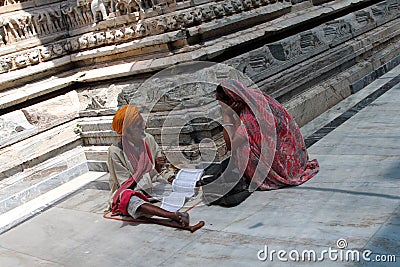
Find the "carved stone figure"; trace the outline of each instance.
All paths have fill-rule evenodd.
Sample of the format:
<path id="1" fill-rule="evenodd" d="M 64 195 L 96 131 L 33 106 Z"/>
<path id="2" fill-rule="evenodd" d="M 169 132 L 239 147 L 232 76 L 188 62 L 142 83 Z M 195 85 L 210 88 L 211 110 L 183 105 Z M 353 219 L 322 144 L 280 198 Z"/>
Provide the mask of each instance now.
<path id="1" fill-rule="evenodd" d="M 78 39 L 80 49 L 81 48 L 86 48 L 88 45 L 88 41 L 86 36 L 84 36 L 86 35 L 82 36 Z"/>
<path id="2" fill-rule="evenodd" d="M 326 25 L 323 29 L 324 31 L 324 35 L 325 39 L 329 40 L 333 40 L 337 38 L 342 38 L 347 35 L 351 34 L 352 30 L 351 24 L 343 20 L 336 20 L 326 23 Z"/>
<path id="3" fill-rule="evenodd" d="M 10 22 L 15 26 L 17 32 L 20 38 L 20 39 L 24 39 L 29 38 L 37 34 L 32 24 L 32 16 L 30 15 L 24 15 L 26 16 L 22 16 L 15 18 L 10 18 Z"/>
<path id="4" fill-rule="evenodd" d="M 201 10 L 202 16 L 205 21 L 208 21 L 214 19 L 216 15 L 215 14 L 213 9 L 212 6 L 205 6 L 207 7 L 202 7 Z"/>
<path id="5" fill-rule="evenodd" d="M 147 28 L 150 34 L 157 34 L 165 32 L 165 31 L 167 28 L 167 26 L 164 18 L 162 17 L 160 18 L 158 18 L 147 21 Z"/>
<path id="6" fill-rule="evenodd" d="M 60 10 L 50 9 L 49 9 L 47 10 L 48 14 L 48 18 L 53 25 L 57 32 L 63 30 L 64 27 L 63 27 L 61 11 Z"/>
<path id="7" fill-rule="evenodd" d="M 73 39 L 71 40 L 70 41 L 71 50 L 73 51 L 75 51 L 79 50 L 80 46 L 79 41 L 76 39 Z"/>
<path id="8" fill-rule="evenodd" d="M 136 26 L 135 33 L 136 31 L 136 35 L 141 36 L 145 35 L 146 33 L 146 28 L 142 23 L 138 23 Z"/>
<path id="9" fill-rule="evenodd" d="M 15 63 L 18 68 L 21 67 L 25 67 L 27 64 L 28 60 L 27 56 L 23 54 L 24 55 L 19 55 L 16 57 L 14 61 Z"/>
<path id="10" fill-rule="evenodd" d="M 5 21 L 1 16 L 0 18 L 0 45 L 7 44 L 8 40 L 8 34 L 6 28 Z"/>
<path id="11" fill-rule="evenodd" d="M 28 57 L 30 64 L 34 65 L 35 64 L 39 63 L 39 52 L 37 50 L 33 50 L 35 51 L 32 51 L 28 53 Z"/>
<path id="12" fill-rule="evenodd" d="M 283 49 L 284 55 L 284 60 L 290 60 L 300 55 L 302 52 L 300 44 L 300 39 L 297 35 L 296 37 L 291 39 L 291 40 L 286 41 L 282 41 L 281 44 Z"/>
<path id="13" fill-rule="evenodd" d="M 93 19 L 90 6 L 90 1 L 86 0 L 77 0 L 77 6 L 76 8 L 80 10 L 83 18 L 84 24 L 86 25 L 94 21 L 93 20 Z"/>
<path id="14" fill-rule="evenodd" d="M 119 40 L 123 39 L 125 35 L 124 34 L 121 30 L 117 29 L 116 29 L 114 34 L 115 38 L 115 40 Z"/>
<path id="15" fill-rule="evenodd" d="M 64 51 L 62 45 L 58 43 L 56 44 L 54 44 L 52 48 L 52 52 L 53 51 L 55 55 L 62 55 Z"/>
<path id="16" fill-rule="evenodd" d="M 223 3 L 223 9 L 224 7 L 225 14 L 229 15 L 235 13 L 235 10 L 233 6 L 230 2 L 227 2 Z"/>
<path id="17" fill-rule="evenodd" d="M 212 6 L 215 16 L 218 18 L 223 17 L 224 15 L 224 7 L 223 9 L 222 5 L 218 4 L 217 5 L 213 5 L 213 8 Z"/>
<path id="18" fill-rule="evenodd" d="M 99 20 L 98 18 L 98 14 L 101 14 L 101 20 L 105 20 L 108 19 L 108 16 L 106 8 L 104 4 L 103 0 L 92 0 L 91 5 L 91 10 L 93 15 L 94 21 L 96 24 Z"/>
<path id="19" fill-rule="evenodd" d="M 54 25 L 48 12 L 48 10 L 45 10 L 47 11 L 38 14 L 37 18 L 38 25 L 39 23 L 40 30 L 42 33 L 43 34 L 50 34 L 56 32 L 57 30 Z"/>
<path id="20" fill-rule="evenodd" d="M 41 13 L 33 12 L 32 15 L 32 24 L 35 29 L 36 32 L 39 36 L 43 34 L 42 31 L 41 26 L 39 22 L 39 14 Z"/>
<path id="21" fill-rule="evenodd" d="M 153 8 L 155 7 L 154 1 L 152 0 L 135 0 L 135 1 L 139 7 L 140 11 L 144 13 L 146 9 Z"/>
<path id="22" fill-rule="evenodd" d="M 14 4 L 19 3 L 19 1 L 11 0 L 4 0 L 4 5 L 3 3 L 4 6 Z"/>
<path id="23" fill-rule="evenodd" d="M 179 24 L 178 23 L 176 19 L 176 16 L 170 16 L 166 17 L 166 24 L 168 29 L 172 31 L 178 29 Z"/>
<path id="24" fill-rule="evenodd" d="M 96 36 L 92 33 L 91 33 L 87 35 L 87 38 L 89 47 L 95 46 L 97 43 L 97 41 Z"/>
<path id="25" fill-rule="evenodd" d="M 70 42 L 65 42 L 62 47 L 65 53 L 66 52 L 70 52 L 71 50 L 71 46 Z"/>
<path id="26" fill-rule="evenodd" d="M 129 38 L 130 37 L 134 36 L 135 32 L 132 28 L 128 27 L 127 26 L 124 30 L 124 35 Z"/>
<path id="27" fill-rule="evenodd" d="M 18 34 L 20 40 L 23 39 L 27 38 L 28 33 L 25 26 L 25 22 L 23 17 L 18 17 L 14 18 L 10 18 L 10 22 L 12 23 Z"/>
<path id="28" fill-rule="evenodd" d="M 12 59 L 7 57 L 3 57 L 5 58 L 0 58 L 0 72 L 6 72 L 12 69 Z"/>
<path id="29" fill-rule="evenodd" d="M 360 10 L 360 11 L 355 12 L 356 20 L 358 23 L 363 24 L 365 25 L 373 22 L 374 21 L 372 17 L 371 13 L 364 10 Z"/>
<path id="30" fill-rule="evenodd" d="M 16 23 L 14 19 L 10 18 L 3 18 L 3 24 L 7 32 L 8 32 L 7 35 L 8 40 L 6 39 L 7 42 L 13 42 L 21 40 L 20 36 L 16 28 L 18 28 L 17 25 L 14 26 L 14 22 L 16 25 Z"/>
<path id="31" fill-rule="evenodd" d="M 248 75 L 254 75 L 262 72 L 267 70 L 267 69 L 277 61 L 272 55 L 268 47 L 267 46 L 263 46 L 262 48 L 250 52 L 248 57 L 249 61 L 247 63 L 245 67 L 245 73 Z"/>
<path id="32" fill-rule="evenodd" d="M 196 8 L 197 9 L 195 9 L 191 11 L 190 12 L 190 13 L 193 17 L 193 21 L 195 25 L 201 24 L 202 20 L 202 15 L 201 10 Z"/>
<path id="33" fill-rule="evenodd" d="M 47 47 L 44 47 L 40 49 L 40 54 L 43 61 L 49 60 L 52 56 L 51 50 Z"/>
<path id="34" fill-rule="evenodd" d="M 96 37 L 97 43 L 98 45 L 105 44 L 103 43 L 107 40 L 106 39 L 104 32 L 98 32 L 97 34 L 96 32 Z"/>
<path id="35" fill-rule="evenodd" d="M 106 42 L 108 43 L 112 43 L 114 41 L 115 37 L 112 32 L 108 32 L 108 30 L 105 35 Z"/>
<path id="36" fill-rule="evenodd" d="M 117 15 L 122 15 L 131 14 L 134 12 L 140 11 L 139 10 L 139 6 L 137 2 L 132 0 L 116 0 L 115 8 Z"/>
<path id="37" fill-rule="evenodd" d="M 252 4 L 251 0 L 243 0 L 242 2 L 244 9 L 244 10 L 248 10 L 252 8 Z"/>
<path id="38" fill-rule="evenodd" d="M 233 0 L 231 3 L 234 9 L 237 13 L 241 12 L 243 9 L 243 5 L 241 1 L 239 0 Z"/>
<path id="39" fill-rule="evenodd" d="M 68 5 L 64 3 L 65 4 L 62 4 L 60 9 L 63 15 L 64 15 L 64 19 L 67 25 L 65 25 L 69 28 L 74 28 L 78 25 L 77 24 L 75 17 L 73 13 L 73 7 Z"/>
<path id="40" fill-rule="evenodd" d="M 259 7 L 261 5 L 260 0 L 252 0 L 251 3 L 252 1 L 252 6 L 255 8 Z"/>

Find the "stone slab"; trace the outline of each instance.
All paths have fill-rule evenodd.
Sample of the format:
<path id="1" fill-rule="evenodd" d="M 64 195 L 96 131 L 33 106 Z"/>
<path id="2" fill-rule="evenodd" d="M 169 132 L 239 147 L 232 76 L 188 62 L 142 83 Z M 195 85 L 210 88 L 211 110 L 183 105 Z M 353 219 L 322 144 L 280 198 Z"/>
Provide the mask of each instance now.
<path id="1" fill-rule="evenodd" d="M 0 247 L 0 254 L 1 262 L 2 266 L 8 267 L 9 266 L 38 266 L 49 267 L 57 265 L 57 263 L 52 261 L 48 261 L 30 256 L 23 253 L 18 253 L 12 250 L 7 249 Z"/>
<path id="2" fill-rule="evenodd" d="M 76 91 L 72 91 L 70 92 L 39 103 L 22 109 L 22 111 L 31 124 L 35 125 L 39 130 L 41 132 L 50 129 L 67 122 L 75 119 L 79 117 L 80 106 L 80 102 Z"/>
<path id="3" fill-rule="evenodd" d="M 105 174 L 101 172 L 86 172 L 80 176 L 50 191 L 45 193 L 34 199 L 7 212 L 0 215 L 0 233 L 2 233 L 17 225 L 27 219 L 33 216 L 39 212 L 45 209 L 50 205 L 51 205 L 87 184 Z"/>
<path id="4" fill-rule="evenodd" d="M 0 130 L 1 134 L 0 143 L 0 148 L 4 147 L 10 144 L 17 142 L 30 136 L 38 132 L 37 127 L 28 122 L 27 118 L 21 110 L 17 110 L 4 115 L 0 116 L 0 126 L 1 124 Z"/>
<path id="5" fill-rule="evenodd" d="M 360 91 L 358 91 L 340 102 L 305 125 L 301 127 L 301 132 L 305 138 L 309 136 L 313 133 L 338 117 L 345 111 L 352 107 L 382 86 L 389 82 L 391 80 L 400 75 L 400 66 L 394 68 L 390 72 L 385 74 L 376 80 L 372 83 L 366 86 Z M 285 105 L 285 107 L 289 107 L 290 102 Z"/>
<path id="6" fill-rule="evenodd" d="M 61 152 L 62 152 L 63 147 L 67 147 L 68 145 L 81 142 L 79 135 L 73 132 L 76 125 L 76 121 L 72 121 L 47 131 L 6 147 L 1 150 L 0 156 L 0 160 L 3 164 L 0 168 L 0 180 L 9 177 L 22 170 L 38 163 L 34 161 L 43 158 L 48 158 L 53 157 Z"/>

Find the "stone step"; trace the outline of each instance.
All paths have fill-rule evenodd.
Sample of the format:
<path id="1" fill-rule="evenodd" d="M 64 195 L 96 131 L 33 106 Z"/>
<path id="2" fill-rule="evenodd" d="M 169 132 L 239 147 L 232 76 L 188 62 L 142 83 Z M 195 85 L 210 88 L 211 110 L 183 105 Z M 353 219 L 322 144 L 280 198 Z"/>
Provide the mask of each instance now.
<path id="1" fill-rule="evenodd" d="M 105 146 L 88 146 L 84 147 L 86 157 L 89 170 L 92 171 L 97 171 L 108 172 L 107 159 L 108 148 L 109 146 L 107 145 Z"/>
<path id="2" fill-rule="evenodd" d="M 72 149 L 83 144 L 80 135 L 74 132 L 76 125 L 76 121 L 74 120 L 46 131 L 30 137 L 14 144 L 5 147 L 0 150 L 0 161 L 2 164 L 0 167 L 0 180 L 5 179 L 47 160 L 61 153 Z"/>
<path id="3" fill-rule="evenodd" d="M 359 89 L 351 95 L 326 111 L 302 127 L 301 126 L 301 131 L 305 139 L 306 144 L 313 144 L 321 139 L 349 118 L 354 115 L 364 107 L 379 97 L 382 93 L 391 88 L 400 81 L 400 64 L 398 64 L 389 71 L 368 84 Z M 370 80 L 369 75 L 364 78 Z M 363 81 L 365 85 L 368 81 Z M 350 117 L 348 113 L 352 113 Z"/>
<path id="4" fill-rule="evenodd" d="M 4 180 L 0 184 L 0 215 L 23 204 L 69 181 L 89 171 L 88 165 L 84 151 L 82 147 L 78 147 L 61 154 L 44 162 L 17 174 Z"/>
<path id="5" fill-rule="evenodd" d="M 88 146 L 84 147 L 85 154 L 88 161 L 107 161 L 107 153 L 109 145 L 106 146 Z"/>
<path id="6" fill-rule="evenodd" d="M 111 127 L 113 116 L 101 116 L 99 117 L 89 117 L 81 118 L 78 123 L 78 128 L 79 126 L 83 133 L 84 132 L 101 131 L 106 131 L 111 130 Z"/>
<path id="7" fill-rule="evenodd" d="M 88 171 L 69 181 L 23 204 L 0 215 L 0 234 L 8 230 L 22 222 L 32 217 L 38 213 L 44 210 L 53 204 L 62 199 L 81 188 L 87 184 L 107 174 L 104 172 L 94 172 Z"/>

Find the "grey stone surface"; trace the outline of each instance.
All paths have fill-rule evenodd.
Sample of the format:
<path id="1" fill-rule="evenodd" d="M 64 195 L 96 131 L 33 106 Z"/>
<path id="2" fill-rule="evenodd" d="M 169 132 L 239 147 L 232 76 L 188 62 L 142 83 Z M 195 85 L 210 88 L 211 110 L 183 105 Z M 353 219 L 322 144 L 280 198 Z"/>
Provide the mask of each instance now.
<path id="1" fill-rule="evenodd" d="M 21 110 L 16 110 L 18 111 L 11 112 L 1 116 L 0 119 L 0 131 L 1 135 L 0 142 L 0 147 L 3 147 L 19 141 L 34 134 L 38 132 L 38 128 L 29 123 L 26 117 Z"/>
<path id="2" fill-rule="evenodd" d="M 30 201 L 63 184 L 68 182 L 90 170 L 94 170 L 95 168 L 89 169 L 89 165 L 82 147 L 79 147 L 63 153 L 61 153 L 55 157 L 53 157 L 49 160 L 9 177 L 1 181 L 0 186 L 0 215 L 5 213 Z"/>
<path id="3" fill-rule="evenodd" d="M 234 264 L 240 266 L 293 266 L 294 262 L 281 262 L 276 258 L 272 261 L 260 262 L 256 254 L 267 245 L 270 250 L 314 250 L 318 253 L 327 248 L 337 249 L 336 241 L 343 238 L 347 241 L 347 249 L 362 251 L 368 249 L 373 252 L 371 258 L 377 255 L 394 255 L 398 263 L 356 262 L 331 261 L 326 258 L 323 262 L 300 262 L 299 266 L 353 266 L 359 264 L 370 266 L 397 266 L 399 261 L 400 172 L 399 132 L 400 126 L 398 102 L 400 98 L 400 83 L 391 89 L 311 147 L 310 156 L 319 160 L 321 171 L 316 177 L 301 186 L 266 192 L 255 192 L 239 206 L 232 208 L 199 205 L 190 210 L 192 224 L 204 219 L 207 225 L 193 234 L 160 226 L 113 221 L 102 218 L 102 211 L 106 206 L 108 194 L 107 175 L 87 185 L 67 199 L 53 206 L 41 214 L 0 235 L 0 261 L 2 266 L 14 266 L 16 261 L 22 266 L 58 265 L 62 266 L 226 266 Z"/>
<path id="4" fill-rule="evenodd" d="M 79 135 L 73 132 L 76 125 L 76 121 L 72 121 L 59 126 L 55 127 L 47 131 L 6 147 L 1 150 L 0 159 L 2 163 L 0 170 L 0 179 L 7 178 L 25 169 L 33 166 L 46 160 L 72 148 L 68 146 L 76 147 L 81 141 Z"/>
<path id="5" fill-rule="evenodd" d="M 324 126 L 338 117 L 347 110 L 348 110 L 369 95 L 373 93 L 382 86 L 389 82 L 400 74 L 400 66 L 397 66 L 392 70 L 388 73 L 380 77 L 372 83 L 356 93 L 351 95 L 330 109 L 320 115 L 316 118 L 305 125 L 300 129 L 304 137 L 308 137 L 309 136 Z M 287 108 L 291 106 L 290 101 L 286 106 Z"/>

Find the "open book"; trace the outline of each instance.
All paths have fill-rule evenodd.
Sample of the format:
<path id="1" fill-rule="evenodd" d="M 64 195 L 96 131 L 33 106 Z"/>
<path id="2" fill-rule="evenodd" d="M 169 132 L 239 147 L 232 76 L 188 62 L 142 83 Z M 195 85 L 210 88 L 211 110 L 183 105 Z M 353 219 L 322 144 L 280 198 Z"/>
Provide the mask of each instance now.
<path id="1" fill-rule="evenodd" d="M 196 182 L 200 179 L 204 172 L 204 169 L 181 169 L 178 173 L 172 184 L 172 193 L 168 196 L 163 198 L 161 208 L 165 209 L 165 210 L 173 212 L 178 210 L 183 207 L 184 203 L 185 203 L 186 199 L 191 197 L 195 194 L 195 190 Z"/>

